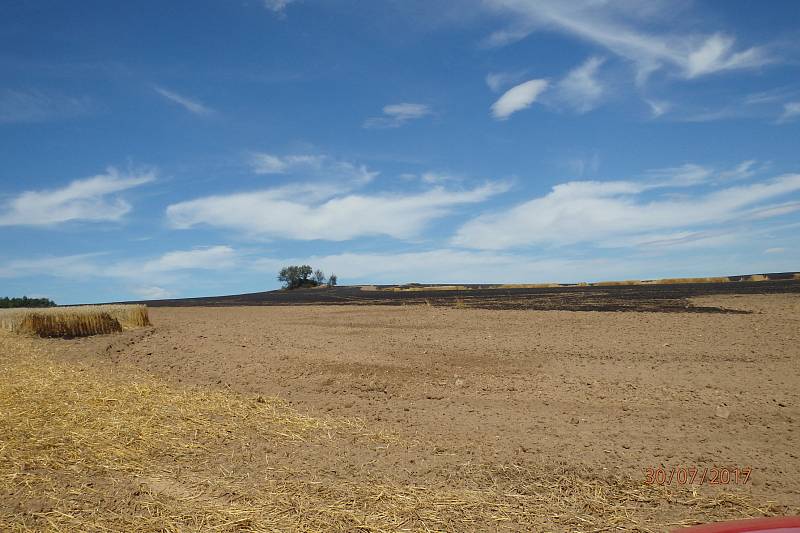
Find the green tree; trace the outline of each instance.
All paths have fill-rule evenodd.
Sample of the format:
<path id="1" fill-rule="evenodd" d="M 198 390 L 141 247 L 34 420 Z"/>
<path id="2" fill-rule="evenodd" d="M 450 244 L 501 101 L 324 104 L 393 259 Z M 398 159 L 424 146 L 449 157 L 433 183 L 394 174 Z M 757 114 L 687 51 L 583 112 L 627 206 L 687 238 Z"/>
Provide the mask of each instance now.
<path id="1" fill-rule="evenodd" d="M 316 286 L 317 283 L 313 280 L 309 279 L 313 272 L 312 268 L 308 265 L 293 265 L 282 268 L 277 279 L 283 283 L 285 289 L 293 289 L 301 287 Z"/>
<path id="2" fill-rule="evenodd" d="M 332 287 L 337 285 L 337 277 L 335 274 L 331 274 L 328 279 L 328 284 L 331 288 Z"/>
<path id="3" fill-rule="evenodd" d="M 312 267 L 308 265 L 301 265 L 298 270 L 300 277 L 302 283 L 305 284 L 305 282 L 309 281 L 310 276 L 312 275 L 313 271 Z"/>

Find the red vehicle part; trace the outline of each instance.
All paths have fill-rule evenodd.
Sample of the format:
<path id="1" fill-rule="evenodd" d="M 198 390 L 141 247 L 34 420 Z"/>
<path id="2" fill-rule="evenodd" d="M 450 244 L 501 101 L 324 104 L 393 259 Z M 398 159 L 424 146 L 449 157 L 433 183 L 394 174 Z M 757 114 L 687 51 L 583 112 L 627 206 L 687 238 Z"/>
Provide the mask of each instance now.
<path id="1" fill-rule="evenodd" d="M 673 533 L 800 533 L 800 517 L 778 517 L 774 518 L 765 518 L 719 523 L 709 524 L 674 530 Z"/>

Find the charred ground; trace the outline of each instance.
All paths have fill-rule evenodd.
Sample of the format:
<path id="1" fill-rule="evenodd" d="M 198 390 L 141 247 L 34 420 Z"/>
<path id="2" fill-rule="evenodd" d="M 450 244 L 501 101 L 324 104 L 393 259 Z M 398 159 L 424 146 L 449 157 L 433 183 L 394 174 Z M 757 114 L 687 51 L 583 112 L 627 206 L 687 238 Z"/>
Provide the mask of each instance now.
<path id="1" fill-rule="evenodd" d="M 148 301 L 142 302 L 152 307 L 314 305 L 343 305 L 347 304 L 388 305 L 424 305 L 486 309 L 511 309 L 583 311 L 637 311 L 660 312 L 731 313 L 744 312 L 717 307 L 692 305 L 690 299 L 698 296 L 800 293 L 800 280 L 794 278 L 794 273 L 764 274 L 766 281 L 740 281 L 751 276 L 730 276 L 728 282 L 678 283 L 671 284 L 647 283 L 632 285 L 594 285 L 586 286 L 566 285 L 546 288 L 500 287 L 488 285 L 458 285 L 464 289 L 442 290 L 442 286 L 430 285 L 406 286 L 408 290 L 391 290 L 397 286 L 375 286 L 368 288 L 357 286 L 269 291 L 236 295 Z"/>

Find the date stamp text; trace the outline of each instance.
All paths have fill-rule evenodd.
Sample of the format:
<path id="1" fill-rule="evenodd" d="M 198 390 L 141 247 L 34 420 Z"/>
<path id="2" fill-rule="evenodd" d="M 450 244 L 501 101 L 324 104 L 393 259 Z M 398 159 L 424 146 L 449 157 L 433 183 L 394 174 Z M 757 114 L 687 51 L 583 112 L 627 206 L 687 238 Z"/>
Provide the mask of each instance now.
<path id="1" fill-rule="evenodd" d="M 752 470 L 750 466 L 741 468 L 684 466 L 676 466 L 670 467 L 661 466 L 657 467 L 650 467 L 645 470 L 645 483 L 649 485 L 700 485 L 704 484 L 715 485 L 745 485 L 750 481 Z"/>

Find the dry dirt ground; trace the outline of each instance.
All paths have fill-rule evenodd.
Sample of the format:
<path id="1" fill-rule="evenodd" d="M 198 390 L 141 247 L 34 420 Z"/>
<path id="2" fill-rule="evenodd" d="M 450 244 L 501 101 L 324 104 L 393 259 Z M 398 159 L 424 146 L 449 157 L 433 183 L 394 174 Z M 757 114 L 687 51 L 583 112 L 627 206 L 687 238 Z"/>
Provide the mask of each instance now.
<path id="1" fill-rule="evenodd" d="M 300 483 L 321 490 L 316 505 L 339 505 L 350 513 L 345 523 L 298 504 L 261 523 L 256 515 L 227 527 L 254 529 L 438 530 L 665 531 L 676 526 L 709 519 L 797 513 L 800 506 L 800 295 L 796 294 L 697 297 L 692 304 L 742 310 L 749 314 L 484 310 L 424 306 L 320 306 L 151 308 L 152 329 L 81 339 L 32 341 L 49 360 L 125 383 L 153 378 L 176 390 L 211 391 L 257 404 L 275 396 L 286 401 L 286 408 L 314 420 L 349 421 L 345 432 L 332 421 L 326 439 L 250 439 L 245 452 L 220 452 L 193 465 L 195 482 L 203 476 L 206 496 L 214 492 L 214 476 L 240 476 L 247 488 Z M 747 483 L 677 485 L 677 478 L 667 487 L 645 485 L 646 469 L 659 467 L 753 469 Z M 54 519 L 53 509 L 70 515 L 65 505 L 34 498 L 37 487 L 28 492 L 6 487 L 0 515 L 17 527 L 38 527 Z M 169 469 L 146 489 L 149 496 L 183 497 L 180 469 Z M 117 514 L 143 510 L 116 501 Z M 237 500 L 229 494 L 214 494 L 215 505 Z M 303 521 L 303 512 L 319 515 L 319 522 Z M 87 505 L 101 507 L 108 504 L 91 497 Z M 225 450 L 217 440 L 206 449 Z M 405 509 L 405 497 L 417 507 Z"/>

